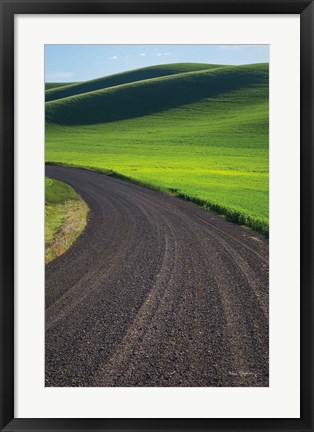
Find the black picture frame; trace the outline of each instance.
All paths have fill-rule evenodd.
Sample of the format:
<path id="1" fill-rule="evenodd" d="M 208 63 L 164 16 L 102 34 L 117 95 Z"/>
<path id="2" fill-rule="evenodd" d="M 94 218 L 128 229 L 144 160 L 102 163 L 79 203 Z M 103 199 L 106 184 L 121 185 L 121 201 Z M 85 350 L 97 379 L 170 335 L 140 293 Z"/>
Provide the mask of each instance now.
<path id="1" fill-rule="evenodd" d="M 0 247 L 1 271 L 1 343 L 0 427 L 2 431 L 72 431 L 121 430 L 125 431 L 144 430 L 201 430 L 220 431 L 224 430 L 313 431 L 313 306 L 313 205 L 313 172 L 314 168 L 313 135 L 314 93 L 313 89 L 314 9 L 313 1 L 301 0 L 166 0 L 143 1 L 123 0 L 114 1 L 98 0 L 85 1 L 73 0 L 47 0 L 19 1 L 0 0 L 1 56 L 1 124 L 0 160 L 1 165 L 0 188 L 0 201 L 1 238 Z M 15 14 L 107 14 L 120 13 L 131 14 L 206 14 L 300 14 L 301 26 L 301 58 L 300 62 L 301 78 L 301 222 L 301 400 L 301 419 L 125 419 L 30 419 L 14 418 L 14 18 Z"/>

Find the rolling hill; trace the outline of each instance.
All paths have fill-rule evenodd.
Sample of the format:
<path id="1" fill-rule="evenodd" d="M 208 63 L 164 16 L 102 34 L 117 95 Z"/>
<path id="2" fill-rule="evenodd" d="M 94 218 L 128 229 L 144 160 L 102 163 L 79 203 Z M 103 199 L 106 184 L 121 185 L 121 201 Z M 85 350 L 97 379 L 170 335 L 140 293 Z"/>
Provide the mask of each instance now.
<path id="1" fill-rule="evenodd" d="M 99 170 L 110 170 L 147 185 L 167 191 L 224 214 L 231 219 L 251 227 L 261 232 L 268 234 L 268 64 L 238 66 L 171 64 L 167 74 L 164 66 L 142 69 L 47 91 L 46 96 L 54 92 L 57 99 L 46 102 L 46 161 L 86 167 Z"/>
<path id="2" fill-rule="evenodd" d="M 207 98 L 216 98 L 225 93 L 242 88 L 251 88 L 257 85 L 268 84 L 268 71 L 264 65 L 259 66 L 231 67 L 225 67 L 202 71 L 183 73 L 160 78 L 147 79 L 94 91 L 90 91 L 74 96 L 46 103 L 46 120 L 61 124 L 72 125 L 92 124 L 115 121 L 135 117 L 144 116 L 184 105 L 192 104 L 199 100 Z"/>
<path id="3" fill-rule="evenodd" d="M 45 83 L 45 91 L 53 89 L 70 85 L 74 84 L 78 84 L 77 83 L 65 82 L 49 82 Z"/>
<path id="4" fill-rule="evenodd" d="M 206 70 L 220 66 L 218 65 L 184 63 L 179 64 L 167 64 L 143 68 L 121 73 L 116 74 L 93 80 L 88 81 L 81 83 L 74 83 L 63 88 L 59 88 L 51 89 L 46 92 L 46 101 L 50 101 L 62 98 L 81 94 L 93 91 L 138 81 L 181 73 L 202 70 Z"/>

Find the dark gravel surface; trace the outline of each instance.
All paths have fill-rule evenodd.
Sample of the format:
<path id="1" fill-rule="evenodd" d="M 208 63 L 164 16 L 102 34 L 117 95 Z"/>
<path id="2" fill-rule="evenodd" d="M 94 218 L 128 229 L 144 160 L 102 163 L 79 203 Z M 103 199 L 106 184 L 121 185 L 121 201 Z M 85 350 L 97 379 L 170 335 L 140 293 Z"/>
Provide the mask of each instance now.
<path id="1" fill-rule="evenodd" d="M 268 386 L 269 333 L 268 328 L 268 241 L 254 232 L 231 223 L 188 202 L 117 179 L 80 169 L 46 166 L 46 175 L 71 184 L 88 204 L 91 210 L 86 230 L 69 250 L 46 267 L 46 386 Z"/>

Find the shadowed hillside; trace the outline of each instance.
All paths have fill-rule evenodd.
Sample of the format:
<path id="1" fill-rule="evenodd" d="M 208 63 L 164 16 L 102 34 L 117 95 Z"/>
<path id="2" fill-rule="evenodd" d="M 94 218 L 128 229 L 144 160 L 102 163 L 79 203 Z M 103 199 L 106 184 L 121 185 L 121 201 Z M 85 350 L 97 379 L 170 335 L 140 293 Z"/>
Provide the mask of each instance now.
<path id="1" fill-rule="evenodd" d="M 74 83 L 72 82 L 47 82 L 46 84 L 45 82 L 45 87 L 46 93 L 46 95 L 48 91 L 54 89 L 67 86 L 79 84 L 75 82 Z"/>
<path id="2" fill-rule="evenodd" d="M 46 92 L 46 101 L 50 101 L 71 96 L 111 87 L 119 85 L 143 80 L 187 72 L 202 70 L 206 70 L 218 67 L 220 66 L 218 65 L 184 63 L 181 64 L 168 64 L 149 67 L 116 74 L 93 80 L 88 81 L 81 83 L 74 83 L 70 85 L 65 84 L 65 87 L 61 88 L 52 89 Z"/>
<path id="3" fill-rule="evenodd" d="M 268 87 L 268 65 L 261 64 L 237 67 L 225 67 L 208 70 L 180 74 L 160 78 L 156 78 L 95 91 L 46 103 L 46 117 L 49 122 L 67 125 L 78 125 L 103 123 L 147 115 L 195 102 L 201 99 L 217 97 L 221 94 L 234 90 L 259 86 Z"/>

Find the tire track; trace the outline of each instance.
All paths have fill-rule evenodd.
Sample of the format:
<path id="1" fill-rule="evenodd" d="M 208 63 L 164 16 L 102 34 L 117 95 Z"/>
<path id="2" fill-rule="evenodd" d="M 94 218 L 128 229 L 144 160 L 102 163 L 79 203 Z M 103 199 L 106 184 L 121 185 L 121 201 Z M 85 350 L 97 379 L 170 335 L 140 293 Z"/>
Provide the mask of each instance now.
<path id="1" fill-rule="evenodd" d="M 90 206 L 91 213 L 86 230 L 69 250 L 46 267 L 46 386 L 268 386 L 268 241 L 252 231 L 233 224 L 188 202 L 123 181 L 85 170 L 47 166 L 46 175 L 71 184 Z"/>

